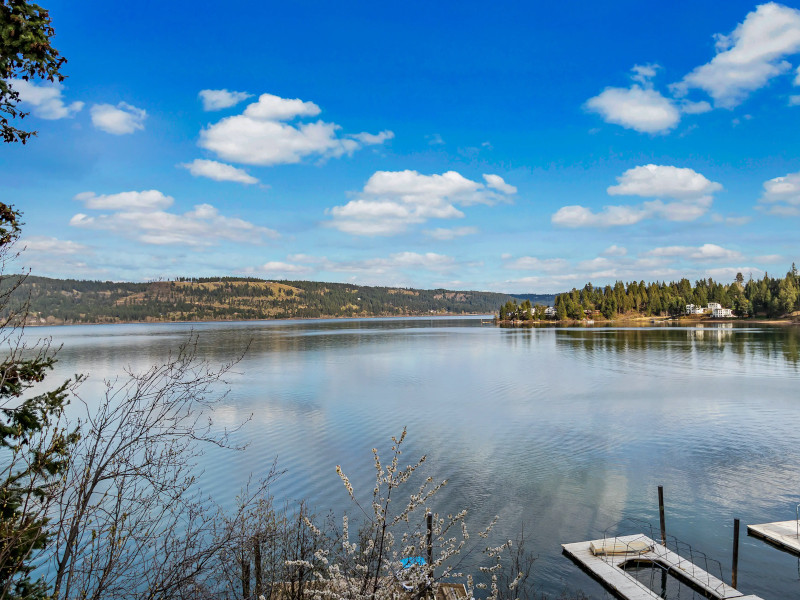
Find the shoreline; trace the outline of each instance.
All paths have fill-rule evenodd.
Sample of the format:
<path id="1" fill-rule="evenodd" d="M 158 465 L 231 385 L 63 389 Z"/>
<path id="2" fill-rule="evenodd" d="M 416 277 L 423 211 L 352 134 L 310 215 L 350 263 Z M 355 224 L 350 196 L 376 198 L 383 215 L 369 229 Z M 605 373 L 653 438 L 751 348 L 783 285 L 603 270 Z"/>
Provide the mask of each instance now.
<path id="1" fill-rule="evenodd" d="M 716 318 L 708 317 L 704 318 L 686 317 L 641 317 L 625 317 L 618 319 L 586 320 L 576 320 L 572 319 L 560 320 L 539 320 L 525 321 L 515 320 L 495 321 L 497 325 L 516 326 L 553 325 L 572 325 L 593 326 L 635 324 L 645 324 L 674 323 L 682 325 L 699 325 L 723 323 L 732 323 L 791 326 L 800 324 L 800 319 L 785 316 L 773 319 L 764 317 L 742 318 Z"/>
<path id="2" fill-rule="evenodd" d="M 153 324 L 182 324 L 223 323 L 238 323 L 255 322 L 259 323 L 270 322 L 301 321 L 342 320 L 387 319 L 396 319 L 450 317 L 461 317 L 470 318 L 485 317 L 494 318 L 490 313 L 437 313 L 435 314 L 376 315 L 362 316 L 334 316 L 277 318 L 261 319 L 254 318 L 246 319 L 214 319 L 181 321 L 169 320 L 127 321 L 122 320 L 109 322 L 78 322 L 42 323 L 26 322 L 20 326 L 27 327 L 54 327 L 77 326 L 114 325 Z"/>

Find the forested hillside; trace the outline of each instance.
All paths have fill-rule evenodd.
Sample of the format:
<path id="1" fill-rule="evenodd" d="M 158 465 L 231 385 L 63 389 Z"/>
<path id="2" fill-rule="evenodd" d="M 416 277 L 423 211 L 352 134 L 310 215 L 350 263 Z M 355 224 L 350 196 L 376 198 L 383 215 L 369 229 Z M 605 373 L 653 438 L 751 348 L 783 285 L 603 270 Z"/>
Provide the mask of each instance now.
<path id="1" fill-rule="evenodd" d="M 143 283 L 120 283 L 95 281 L 63 280 L 28 276 L 12 294 L 15 304 L 30 300 L 28 323 L 42 324 L 271 319 L 490 313 L 512 297 L 504 294 L 470 291 L 426 290 L 301 281 L 268 281 L 250 278 L 201 278 Z M 1 283 L 9 290 L 19 278 L 9 277 Z"/>

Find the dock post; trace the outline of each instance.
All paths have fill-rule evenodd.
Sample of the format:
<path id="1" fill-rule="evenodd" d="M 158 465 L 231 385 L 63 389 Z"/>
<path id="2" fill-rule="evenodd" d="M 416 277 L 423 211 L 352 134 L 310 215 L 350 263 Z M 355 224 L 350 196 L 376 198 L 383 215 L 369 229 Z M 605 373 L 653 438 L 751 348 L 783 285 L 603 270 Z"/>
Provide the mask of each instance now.
<path id="1" fill-rule="evenodd" d="M 432 520 L 433 516 L 431 512 L 426 513 L 427 527 L 427 560 L 428 564 L 432 569 Z"/>
<path id="2" fill-rule="evenodd" d="M 731 586 L 737 589 L 738 571 L 739 527 L 740 523 L 739 519 L 735 517 L 734 522 L 733 556 L 732 559 L 732 575 Z"/>
<path id="3" fill-rule="evenodd" d="M 663 544 L 666 548 L 666 539 L 665 516 L 664 502 L 663 491 L 663 486 L 659 485 L 658 488 L 659 512 L 661 537 L 662 546 Z"/>
<path id="4" fill-rule="evenodd" d="M 243 598 L 248 599 L 250 596 L 250 559 L 249 554 L 243 547 L 242 552 L 242 566 L 241 581 Z"/>
<path id="5" fill-rule="evenodd" d="M 263 588 L 262 583 L 262 574 L 261 545 L 260 536 L 254 536 L 254 560 L 255 582 L 255 598 L 261 597 Z"/>

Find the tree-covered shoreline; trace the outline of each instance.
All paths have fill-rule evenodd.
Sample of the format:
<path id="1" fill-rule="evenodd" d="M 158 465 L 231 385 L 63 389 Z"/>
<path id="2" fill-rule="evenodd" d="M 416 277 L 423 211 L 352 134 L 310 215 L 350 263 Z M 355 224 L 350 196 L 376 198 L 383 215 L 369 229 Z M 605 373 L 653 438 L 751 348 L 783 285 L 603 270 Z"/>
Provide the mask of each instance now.
<path id="1" fill-rule="evenodd" d="M 794 263 L 784 277 L 771 278 L 766 272 L 761 279 L 750 278 L 746 281 L 741 273 L 737 273 L 735 280 L 729 284 L 720 283 L 711 278 L 697 280 L 693 286 L 686 277 L 677 282 L 616 282 L 613 286 L 595 287 L 589 282 L 580 290 L 574 288 L 569 292 L 556 295 L 552 309 L 546 313 L 546 308 L 526 301 L 520 304 L 511 300 L 501 306 L 498 317 L 501 322 L 554 320 L 559 321 L 598 319 L 612 320 L 641 317 L 673 317 L 684 316 L 688 305 L 704 307 L 713 302 L 731 310 L 734 316 L 740 318 L 765 318 L 772 319 L 788 317 L 800 309 L 800 275 Z"/>

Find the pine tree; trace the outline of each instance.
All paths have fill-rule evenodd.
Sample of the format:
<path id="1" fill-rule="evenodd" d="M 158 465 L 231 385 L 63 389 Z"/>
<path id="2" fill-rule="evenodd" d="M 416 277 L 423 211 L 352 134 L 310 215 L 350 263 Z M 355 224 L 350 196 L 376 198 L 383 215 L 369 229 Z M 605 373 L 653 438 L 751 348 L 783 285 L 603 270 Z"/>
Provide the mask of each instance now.
<path id="1" fill-rule="evenodd" d="M 33 564 L 36 553 L 44 548 L 47 542 L 46 527 L 48 510 L 61 476 L 68 464 L 70 447 L 77 441 L 76 436 L 66 431 L 61 422 L 69 391 L 73 382 L 67 381 L 54 390 L 23 398 L 30 388 L 42 381 L 55 362 L 55 353 L 45 341 L 29 347 L 22 338 L 26 310 L 25 305 L 15 307 L 12 293 L 21 284 L 22 278 L 4 278 L 0 273 L 0 313 L 4 314 L 0 326 L 0 338 L 8 350 L 0 365 L 0 462 L 3 466 L 0 472 L 0 597 L 12 599 L 45 598 L 48 594 L 45 584 L 32 578 Z M 9 259 L 20 230 L 19 213 L 9 206 L 0 203 L 0 265 Z"/>

